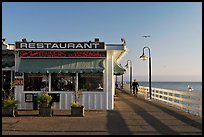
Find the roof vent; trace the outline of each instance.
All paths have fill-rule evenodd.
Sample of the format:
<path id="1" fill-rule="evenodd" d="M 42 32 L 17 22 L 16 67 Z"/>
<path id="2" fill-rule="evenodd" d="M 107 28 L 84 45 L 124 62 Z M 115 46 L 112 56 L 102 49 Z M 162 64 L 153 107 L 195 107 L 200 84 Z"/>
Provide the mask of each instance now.
<path id="1" fill-rule="evenodd" d="M 24 38 L 23 37 L 22 42 L 27 42 L 26 38 Z"/>
<path id="2" fill-rule="evenodd" d="M 95 42 L 99 42 L 99 38 L 95 38 Z"/>
<path id="3" fill-rule="evenodd" d="M 3 37 L 2 42 L 5 42 L 7 40 L 4 38 Z"/>

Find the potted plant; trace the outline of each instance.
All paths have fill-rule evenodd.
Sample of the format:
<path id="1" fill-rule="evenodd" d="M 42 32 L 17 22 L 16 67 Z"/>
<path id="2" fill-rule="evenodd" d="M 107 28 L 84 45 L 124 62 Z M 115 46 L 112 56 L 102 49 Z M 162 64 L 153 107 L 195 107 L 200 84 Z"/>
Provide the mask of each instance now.
<path id="1" fill-rule="evenodd" d="M 10 96 L 8 96 L 5 100 L 4 98 L 2 110 L 2 115 L 5 116 L 10 116 L 14 117 L 17 116 L 18 113 L 17 108 L 18 100 L 16 100 Z"/>
<path id="2" fill-rule="evenodd" d="M 52 110 L 50 102 L 52 101 L 52 97 L 50 95 L 49 96 L 47 92 L 43 92 L 39 93 L 39 94 L 37 98 L 37 102 L 39 105 L 39 115 L 42 116 L 52 116 L 53 112 L 53 110 Z"/>
<path id="3" fill-rule="evenodd" d="M 14 98 L 14 91 L 15 85 L 15 81 L 12 81 L 10 86 L 12 86 L 8 89 L 3 89 L 2 87 L 2 93 L 3 91 L 2 98 L 2 116 L 13 116 L 13 117 L 17 116 L 18 112 L 17 107 L 17 105 L 19 101 Z"/>
<path id="4" fill-rule="evenodd" d="M 80 91 L 74 91 L 74 101 L 71 105 L 71 116 L 79 116 L 83 117 L 84 115 L 84 106 L 79 103 L 80 99 L 82 95 L 82 92 Z"/>

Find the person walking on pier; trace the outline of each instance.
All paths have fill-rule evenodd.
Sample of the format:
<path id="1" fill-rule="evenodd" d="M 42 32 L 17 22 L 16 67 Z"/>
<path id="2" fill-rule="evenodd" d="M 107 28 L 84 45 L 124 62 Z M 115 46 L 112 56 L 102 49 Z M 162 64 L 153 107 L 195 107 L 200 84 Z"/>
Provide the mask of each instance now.
<path id="1" fill-rule="evenodd" d="M 133 84 L 132 82 L 133 90 L 133 94 L 136 95 L 137 95 L 139 85 L 137 81 L 136 80 L 135 78 Z"/>

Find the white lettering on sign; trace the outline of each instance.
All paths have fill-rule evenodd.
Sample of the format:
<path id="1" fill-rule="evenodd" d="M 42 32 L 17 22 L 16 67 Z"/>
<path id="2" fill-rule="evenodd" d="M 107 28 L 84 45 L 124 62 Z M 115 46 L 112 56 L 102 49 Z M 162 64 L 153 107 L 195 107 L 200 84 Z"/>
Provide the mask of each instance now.
<path id="1" fill-rule="evenodd" d="M 49 46 L 50 44 L 51 46 L 51 43 L 41 43 L 45 45 L 48 50 Z"/>
<path id="2" fill-rule="evenodd" d="M 28 46 L 27 48 L 27 43 L 21 43 L 20 46 L 21 49 L 26 48 L 27 50 Z"/>
<path id="3" fill-rule="evenodd" d="M 37 48 L 43 48 L 43 43 L 37 43 Z"/>
<path id="4" fill-rule="evenodd" d="M 75 42 L 16 42 L 16 49 L 104 49 L 104 45 L 105 46 L 104 42 Z"/>
<path id="5" fill-rule="evenodd" d="M 57 44 L 55 43 L 54 43 L 51 48 L 59 48 Z"/>
<path id="6" fill-rule="evenodd" d="M 76 46 L 76 48 L 80 48 L 83 49 L 83 47 L 79 42 Z"/>

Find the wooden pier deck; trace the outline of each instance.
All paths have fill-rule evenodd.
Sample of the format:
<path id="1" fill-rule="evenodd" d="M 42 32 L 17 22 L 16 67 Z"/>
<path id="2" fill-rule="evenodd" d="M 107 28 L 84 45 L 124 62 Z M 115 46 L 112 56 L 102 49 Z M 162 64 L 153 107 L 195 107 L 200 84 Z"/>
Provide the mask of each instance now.
<path id="1" fill-rule="evenodd" d="M 145 100 L 144 98 L 134 96 L 120 90 L 116 90 L 116 94 L 114 98 L 114 110 L 103 111 L 99 110 L 95 110 L 91 111 L 85 110 L 85 117 L 70 117 L 70 111 L 64 110 L 61 111 L 57 110 L 54 111 L 54 116 L 50 117 L 39 117 L 36 112 L 32 116 L 31 112 L 21 111 L 17 117 L 2 117 L 2 134 L 5 135 L 202 135 L 202 117 L 196 116 L 191 114 L 160 103 L 158 102 Z M 26 115 L 27 112 L 30 115 Z"/>
<path id="2" fill-rule="evenodd" d="M 119 112 L 131 135 L 132 134 L 149 134 L 170 135 L 191 135 L 193 134 L 197 135 L 197 134 L 201 135 L 202 133 L 202 117 L 193 115 L 189 113 L 183 111 L 166 105 L 155 101 L 150 101 L 146 100 L 143 98 L 138 96 L 138 97 L 128 94 L 124 92 L 117 91 L 117 93 L 115 99 L 115 110 Z"/>

